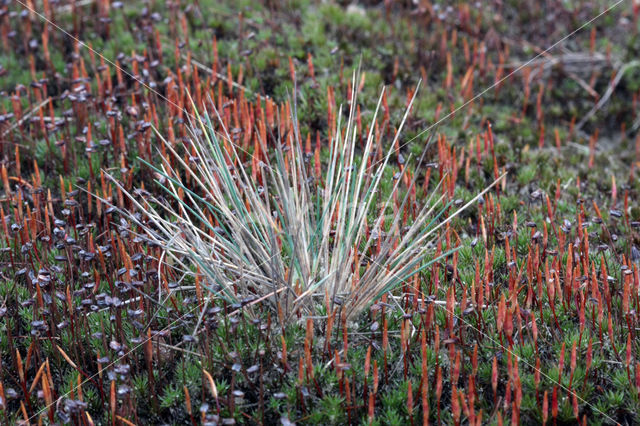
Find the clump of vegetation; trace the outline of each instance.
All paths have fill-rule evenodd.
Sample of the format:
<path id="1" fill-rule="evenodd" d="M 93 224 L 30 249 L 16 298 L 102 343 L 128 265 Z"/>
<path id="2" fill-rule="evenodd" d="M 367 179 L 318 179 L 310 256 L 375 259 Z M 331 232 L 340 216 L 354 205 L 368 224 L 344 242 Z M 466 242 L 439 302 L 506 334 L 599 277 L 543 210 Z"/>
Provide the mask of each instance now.
<path id="1" fill-rule="evenodd" d="M 3 423 L 140 424 L 373 424 L 634 423 L 640 411 L 640 349 L 637 337 L 640 305 L 638 173 L 639 150 L 638 9 L 632 1 L 605 6 L 588 1 L 519 3 L 369 2 L 347 5 L 337 2 L 285 1 L 113 2 L 101 1 L 0 2 L 0 418 Z M 578 29 L 556 49 L 544 49 Z"/>
<path id="2" fill-rule="evenodd" d="M 340 116 L 331 132 L 329 159 L 323 173 L 319 145 L 313 153 L 309 137 L 305 147 L 301 142 L 295 113 L 287 120 L 277 121 L 275 127 L 264 121 L 257 126 L 262 129 L 246 167 L 227 128 L 215 131 L 208 114 L 203 118 L 197 112 L 186 152 L 181 157 L 166 139 L 160 137 L 168 154 L 161 167 L 150 166 L 161 178 L 162 200 L 145 192 L 144 202 L 122 189 L 144 215 L 145 224 L 131 216 L 146 232 L 151 241 L 163 247 L 186 274 L 200 274 L 208 279 L 203 288 L 230 303 L 253 304 L 254 300 L 275 305 L 282 326 L 303 312 L 309 315 L 317 315 L 319 306 L 332 317 L 352 318 L 386 293 L 411 280 L 413 276 L 451 254 L 452 250 L 433 258 L 437 232 L 462 210 L 445 215 L 452 203 L 440 205 L 445 196 L 432 191 L 421 205 L 417 204 L 416 173 L 410 178 L 405 159 L 400 159 L 402 171 L 393 176 L 394 185 L 386 196 L 381 195 L 381 182 L 392 156 L 398 157 L 396 149 L 407 111 L 390 144 L 384 144 L 374 130 L 382 98 L 378 103 L 366 136 L 359 135 L 356 122 L 357 79 L 354 75 L 351 108 L 344 128 Z M 267 146 L 276 146 L 273 161 Z M 175 207 L 165 201 L 165 197 L 175 202 Z M 403 182 L 406 194 L 399 194 Z M 356 156 L 357 145 L 363 152 Z"/>

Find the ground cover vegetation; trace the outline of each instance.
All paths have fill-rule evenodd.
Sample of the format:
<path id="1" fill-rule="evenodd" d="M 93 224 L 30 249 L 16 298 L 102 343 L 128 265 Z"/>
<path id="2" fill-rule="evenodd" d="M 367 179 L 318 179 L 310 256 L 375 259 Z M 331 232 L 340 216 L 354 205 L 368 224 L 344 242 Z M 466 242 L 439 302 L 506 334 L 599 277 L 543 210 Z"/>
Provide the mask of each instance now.
<path id="1" fill-rule="evenodd" d="M 219 1 L 1 0 L 0 9 L 0 422 L 7 424 L 505 424 L 636 424 L 640 413 L 639 271 L 640 45 L 637 1 L 397 1 L 223 0 Z"/>

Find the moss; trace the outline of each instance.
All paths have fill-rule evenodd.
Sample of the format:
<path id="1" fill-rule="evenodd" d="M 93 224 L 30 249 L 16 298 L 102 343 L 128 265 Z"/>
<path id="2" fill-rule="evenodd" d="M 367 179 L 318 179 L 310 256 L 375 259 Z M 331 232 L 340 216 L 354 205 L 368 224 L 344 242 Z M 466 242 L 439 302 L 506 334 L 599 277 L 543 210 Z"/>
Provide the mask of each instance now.
<path id="1" fill-rule="evenodd" d="M 354 67 L 360 63 L 367 79 L 361 98 L 363 123 L 370 119 L 382 84 L 388 84 L 387 101 L 392 127 L 401 122 L 408 90 L 417 82 L 423 65 L 427 74 L 400 143 L 421 135 L 402 149 L 405 157 L 421 155 L 426 134 L 419 134 L 434 123 L 436 106 L 441 105 L 440 119 L 464 102 L 459 92 L 460 79 L 469 65 L 461 53 L 461 40 L 475 41 L 460 30 L 455 48 L 447 31 L 446 48 L 452 54 L 454 81 L 451 91 L 442 86 L 447 71 L 439 51 L 441 28 L 395 3 L 387 17 L 383 6 L 345 9 L 337 2 L 318 3 L 305 0 L 263 3 L 246 1 L 199 2 L 198 6 L 173 10 L 158 1 L 147 6 L 162 18 L 152 26 L 163 36 L 164 62 L 152 73 L 158 82 L 176 68 L 168 27 L 184 14 L 187 20 L 192 57 L 204 63 L 211 63 L 211 39 L 217 37 L 221 64 L 230 63 L 234 76 L 243 65 L 246 87 L 284 101 L 292 94 L 287 58 L 293 57 L 297 76 L 297 106 L 303 135 L 319 132 L 326 137 L 327 85 L 336 88 L 337 103 L 347 105 L 344 93 Z M 611 148 L 599 143 L 594 168 L 588 168 L 588 153 L 569 144 L 569 121 L 583 116 L 594 102 L 572 78 L 558 77 L 553 69 L 543 101 L 545 124 L 545 148 L 538 151 L 539 124 L 535 114 L 535 84 L 526 113 L 522 117 L 522 78 L 506 80 L 499 91 L 487 93 L 472 106 L 442 121 L 437 129 L 460 154 L 483 129 L 486 118 L 493 124 L 497 165 L 512 170 L 503 191 L 492 199 L 500 204 L 501 218 L 489 218 L 484 209 L 485 228 L 497 228 L 473 248 L 469 243 L 479 234 L 479 210 L 475 204 L 452 223 L 452 238 L 460 237 L 463 246 L 458 255 L 459 284 L 455 282 L 456 301 L 475 279 L 477 261 L 483 287 L 486 271 L 493 267 L 493 289 L 484 301 L 488 308 L 463 318 L 471 327 L 454 329 L 465 340 L 476 326 L 480 360 L 477 385 L 486 422 L 494 422 L 491 383 L 493 355 L 500 356 L 500 393 L 506 380 L 504 355 L 495 344 L 503 337 L 495 333 L 497 297 L 506 291 L 509 279 L 502 239 L 517 213 L 519 231 L 515 240 L 517 270 L 529 274 L 528 254 L 533 242 L 526 221 L 534 221 L 540 231 L 547 214 L 545 204 L 531 199 L 528 194 L 540 187 L 555 205 L 556 181 L 561 186 L 553 222 L 558 228 L 566 218 L 574 225 L 564 244 L 575 241 L 576 216 L 582 207 L 592 217 L 591 199 L 601 207 L 607 226 L 621 235 L 615 249 L 626 256 L 635 240 L 634 234 L 608 214 L 612 172 L 620 185 L 626 181 L 634 147 L 631 138 Z M 297 367 L 304 344 L 304 327 L 297 325 L 284 331 L 290 370 L 284 373 L 278 357 L 280 331 L 270 340 L 251 321 L 276 322 L 260 304 L 235 327 L 226 317 L 208 323 L 204 315 L 201 334 L 221 340 L 179 344 L 180 349 L 201 353 L 202 357 L 176 350 L 175 362 L 154 359 L 154 373 L 159 380 L 158 395 L 164 408 L 155 414 L 146 404 L 150 391 L 142 351 L 130 355 L 134 373 L 131 383 L 141 422 L 187 421 L 182 384 L 190 388 L 194 412 L 205 402 L 213 413 L 215 405 L 201 371 L 212 371 L 222 401 L 231 390 L 228 364 L 238 361 L 245 368 L 258 362 L 255 354 L 264 351 L 266 423 L 276 422 L 281 415 L 301 423 L 334 424 L 347 422 L 343 387 L 321 346 L 326 336 L 317 336 L 312 370 L 324 395 L 319 396 L 305 376 L 300 386 Z M 358 399 L 363 391 L 365 350 L 372 345 L 381 380 L 373 424 L 408 424 L 406 404 L 407 380 L 412 380 L 415 403 L 421 371 L 419 340 L 424 317 L 414 312 L 410 322 L 408 378 L 403 377 L 398 332 L 403 321 L 399 302 L 386 311 L 391 340 L 386 352 L 388 371 L 383 373 L 385 358 L 377 347 L 380 332 L 370 332 L 371 321 L 380 321 L 379 312 L 367 312 L 359 318 L 356 333 L 349 332 L 348 377 L 353 387 L 352 423 L 368 423 L 366 409 Z M 638 412 L 638 398 L 628 385 L 628 377 L 603 360 L 613 357 L 613 349 L 606 335 L 602 345 L 589 325 L 581 341 L 573 385 L 587 401 L 605 412 Z M 525 327 L 513 349 L 521 358 L 520 375 L 523 386 L 522 423 L 540 423 L 541 417 L 531 366 L 540 354 L 544 370 L 555 376 L 561 341 L 567 349 L 562 384 L 568 387 L 569 349 L 578 336 L 574 310 L 555 304 L 562 334 L 549 332 L 556 324 L 543 293 L 544 312 L 539 320 L 539 353 L 535 352 Z M 113 11 L 112 35 L 105 41 L 88 18 L 83 22 L 82 37 L 110 59 L 149 47 L 146 19 L 137 6 L 127 4 L 124 11 Z M 91 371 L 94 357 L 105 352 L 104 341 L 129 343 L 141 335 L 125 313 L 126 323 L 117 332 L 112 308 L 84 316 L 78 325 L 92 331 L 74 340 L 69 329 L 56 332 L 56 343 L 62 348 L 73 347 L 78 339 L 88 354 L 83 365 Z M 173 344 L 194 329 L 193 318 L 176 321 L 184 306 L 194 303 L 189 290 L 174 293 L 171 306 L 156 306 L 154 293 L 143 299 L 145 326 L 154 331 L 171 327 L 166 339 Z M 39 163 L 45 188 L 53 190 L 55 210 L 49 214 L 59 219 L 58 176 L 64 173 L 60 149 L 38 138 L 24 142 L 22 174 L 28 178 L 34 160 Z M 544 18 L 542 8 L 528 12 L 509 0 L 502 6 L 517 11 L 507 20 L 497 12 L 471 9 L 472 21 L 481 20 L 478 34 L 499 34 L 528 40 L 542 35 L 516 32 L 523 23 Z M 629 124 L 630 95 L 640 84 L 634 73 L 627 74 L 609 103 L 583 130 L 589 134 L 598 126 L 605 135 L 609 122 Z M 485 155 L 479 168 L 474 153 L 464 152 L 472 157 L 469 180 L 465 180 L 462 162 L 454 198 L 470 199 L 493 179 L 494 162 Z M 17 348 L 24 354 L 32 341 L 27 327 L 41 313 L 31 305 L 12 307 L 11 316 L 0 317 L 0 331 L 13 330 Z M 77 375 L 46 340 L 35 348 L 36 358 L 49 357 L 58 393 L 68 390 Z M 72 293 L 89 279 L 101 279 L 96 293 L 111 294 L 111 286 L 97 262 L 87 265 L 76 259 L 71 265 L 90 274 L 77 282 L 56 284 L 63 297 L 68 284 L 74 306 L 90 295 Z M 8 72 L 0 83 L 0 90 L 12 91 L 17 84 L 31 84 L 24 55 L 2 51 L 0 62 Z M 426 349 L 431 386 L 436 360 L 443 367 L 445 380 L 441 406 L 443 423 L 452 423 L 449 407 L 449 360 L 446 346 L 436 355 L 431 344 Z M 240 373 L 235 376 L 234 389 L 242 389 L 252 402 L 230 413 L 223 402 L 222 415 L 246 421 L 239 412 L 258 417 L 257 385 Z M 57 264 L 56 255 L 78 252 L 75 247 L 20 257 L 22 241 L 14 237 L 12 256 L 35 270 Z M 599 274 L 603 255 L 610 274 L 620 278 L 617 256 L 610 250 L 599 254 L 595 247 L 604 239 L 600 226 L 590 225 L 590 258 Z M 64 90 L 70 77 L 68 45 L 52 37 L 52 61 L 60 77 L 48 76 Z M 14 287 L 0 286 L 1 297 L 14 304 L 33 298 L 33 287 L 22 277 Z M 614 56 L 637 57 L 636 36 L 623 42 L 606 34 L 596 40 L 599 50 L 611 39 Z M 72 145 L 79 163 L 64 180 L 72 184 L 91 177 L 81 144 Z M 114 227 L 101 225 L 102 218 L 95 218 L 94 244 L 103 244 L 110 236 L 123 238 L 116 229 L 119 217 L 113 216 Z M 120 161 L 110 153 L 92 155 L 93 170 L 118 170 Z M 432 296 L 443 301 L 452 281 L 444 266 L 453 260 L 444 258 L 439 264 L 439 291 Z M 89 112 L 96 134 L 109 134 L 101 103 Z M 93 413 L 107 413 L 92 383 L 82 389 Z M 586 336 L 594 336 L 594 361 L 583 389 Z M 612 303 L 618 352 L 625 350 L 618 322 L 621 303 L 615 290 Z M 566 254 L 557 264 L 550 250 L 557 249 L 556 233 L 550 225 L 547 258 L 551 268 L 566 264 Z M 131 145 L 127 164 L 135 169 L 134 185 L 147 182 Z M 393 188 L 395 165 L 385 170 L 379 195 L 384 198 Z M 449 338 L 446 311 L 437 307 L 434 320 L 440 327 L 441 342 Z M 635 205 L 640 186 L 633 177 L 630 183 L 631 219 L 638 220 L 640 211 Z M 561 397 L 559 421 L 573 421 L 570 399 Z M 16 272 L 8 252 L 1 254 L 3 280 Z M 493 83 L 493 72 L 474 75 L 476 91 Z M 307 65 L 308 54 L 312 55 L 318 87 L 312 87 Z M 61 116 L 70 106 L 69 101 L 54 100 L 54 115 Z M 113 106 L 124 111 L 134 94 L 127 91 Z M 594 89 L 601 94 L 608 85 L 608 74 L 596 78 Z M 334 350 L 341 348 L 341 330 L 338 326 L 330 338 Z M 466 345 L 455 345 L 463 351 L 463 375 L 470 372 Z M 74 26 L 71 12 L 58 17 L 66 29 Z M 576 33 L 575 46 L 588 50 L 588 38 Z M 426 290 L 434 272 L 426 269 L 419 284 Z M 514 47 L 513 61 L 536 53 Z M 125 266 L 110 258 L 107 276 Z M 580 133 L 570 136 L 574 143 L 587 146 L 588 141 Z M 169 119 L 160 103 L 155 103 L 161 123 Z M 563 147 L 556 151 L 553 131 L 557 127 Z M 494 253 L 494 265 L 484 265 L 485 251 Z M 120 123 L 128 134 L 133 124 L 126 116 Z M 499 62 L 493 48 L 486 51 L 494 66 Z M 1 352 L 9 354 L 8 339 L 0 339 Z M 153 98 L 146 90 L 135 99 L 146 102 Z M 619 16 L 613 14 L 602 26 L 610 28 Z M 427 161 L 440 161 L 433 145 Z M 14 367 L 10 355 L 1 360 L 10 371 Z M 541 391 L 552 389 L 553 383 L 544 378 Z M 14 215 L 15 205 L 6 204 L 4 214 Z M 594 384 L 612 387 L 611 393 L 602 393 Z M 66 137 L 66 130 L 52 133 L 51 139 Z M 15 170 L 9 155 L 6 163 L 11 177 Z M 157 288 L 149 276 L 144 291 Z M 395 59 L 399 59 L 396 80 L 392 82 Z M 72 139 L 78 130 L 72 122 L 68 128 Z M 55 307 L 64 312 L 67 301 L 60 300 Z M 186 289 L 194 285 L 192 278 L 181 282 Z M 108 414 L 95 417 L 97 422 L 109 421 Z M 432 420 L 437 410 L 430 393 Z M 431 179 L 433 189 L 440 173 L 434 172 Z M 343 84 L 338 73 L 344 59 Z M 413 421 L 419 421 L 421 413 L 417 407 Z M 575 204 L 578 197 L 587 201 L 583 206 Z M 525 308 L 538 314 L 538 305 Z M 323 305 L 315 314 L 327 315 Z M 92 94 L 97 97 L 97 86 L 92 82 Z M 1 105 L 10 109 L 10 103 L 4 98 Z M 282 390 L 284 399 L 272 396 Z M 577 177 L 583 183 L 578 194 Z M 589 410 L 581 401 L 581 413 Z M 320 156 L 326 163 L 327 149 Z M 303 387 L 305 410 L 301 409 Z M 185 38 L 179 28 L 177 39 Z"/>

